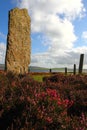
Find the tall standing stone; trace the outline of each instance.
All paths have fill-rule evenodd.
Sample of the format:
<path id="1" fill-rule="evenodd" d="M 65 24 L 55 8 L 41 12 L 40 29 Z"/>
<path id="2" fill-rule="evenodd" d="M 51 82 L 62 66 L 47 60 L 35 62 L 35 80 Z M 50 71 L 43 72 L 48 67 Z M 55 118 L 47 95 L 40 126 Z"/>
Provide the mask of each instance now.
<path id="1" fill-rule="evenodd" d="M 85 54 L 81 54 L 80 56 L 79 67 L 79 74 L 82 74 L 83 67 L 84 55 Z"/>
<path id="2" fill-rule="evenodd" d="M 6 71 L 11 71 L 15 73 L 16 73 L 20 74 L 19 73 L 23 74 L 28 72 L 28 66 L 30 63 L 30 56 L 31 48 L 30 31 L 30 18 L 28 14 L 28 11 L 26 9 L 22 9 L 14 8 L 13 10 L 9 11 L 9 18 L 8 29 L 7 44 L 7 48 L 5 62 L 5 67 Z"/>

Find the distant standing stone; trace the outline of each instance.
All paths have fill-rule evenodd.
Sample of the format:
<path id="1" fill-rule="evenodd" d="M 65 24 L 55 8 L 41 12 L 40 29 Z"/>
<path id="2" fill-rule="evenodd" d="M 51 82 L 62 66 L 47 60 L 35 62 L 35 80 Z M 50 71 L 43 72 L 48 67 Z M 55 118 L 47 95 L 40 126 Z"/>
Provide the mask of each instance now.
<path id="1" fill-rule="evenodd" d="M 30 22 L 31 24 L 30 18 L 28 14 L 28 13 L 27 9 L 22 9 L 14 8 L 13 10 L 9 11 L 9 18 L 8 29 L 7 42 L 7 46 L 5 62 L 5 67 L 6 71 L 11 71 L 15 73 L 16 73 L 20 74 L 19 73 L 23 74 L 28 72 L 28 66 L 30 63 L 31 46 L 30 33 Z"/>

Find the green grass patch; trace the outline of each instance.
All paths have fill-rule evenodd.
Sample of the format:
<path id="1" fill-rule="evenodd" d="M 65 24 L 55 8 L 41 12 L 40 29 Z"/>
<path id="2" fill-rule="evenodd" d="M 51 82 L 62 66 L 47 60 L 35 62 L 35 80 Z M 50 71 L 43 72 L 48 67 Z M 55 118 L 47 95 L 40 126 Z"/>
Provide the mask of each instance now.
<path id="1" fill-rule="evenodd" d="M 35 81 L 42 82 L 43 82 L 43 79 L 44 75 L 34 75 L 31 77 L 33 77 Z"/>
<path id="2" fill-rule="evenodd" d="M 39 82 L 43 82 L 43 77 L 47 77 L 52 75 L 50 73 L 48 74 L 38 74 L 32 75 L 32 76 L 34 80 Z"/>

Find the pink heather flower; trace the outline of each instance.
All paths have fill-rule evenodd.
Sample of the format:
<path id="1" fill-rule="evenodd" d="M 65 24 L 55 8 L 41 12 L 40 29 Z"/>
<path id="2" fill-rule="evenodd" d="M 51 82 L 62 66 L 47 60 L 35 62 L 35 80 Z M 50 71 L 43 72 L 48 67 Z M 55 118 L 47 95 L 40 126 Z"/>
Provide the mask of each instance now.
<path id="1" fill-rule="evenodd" d="M 57 102 L 59 106 L 60 105 L 63 103 L 60 101 Z"/>
<path id="2" fill-rule="evenodd" d="M 45 92 L 42 92 L 41 95 L 41 97 L 45 97 L 46 96 Z"/>
<path id="3" fill-rule="evenodd" d="M 30 102 L 31 101 L 30 97 L 27 97 L 27 101 Z"/>
<path id="4" fill-rule="evenodd" d="M 58 103 L 57 101 L 58 105 L 62 105 L 62 102 L 60 98 L 58 98 Z"/>
<path id="5" fill-rule="evenodd" d="M 48 123 L 52 123 L 52 118 L 48 117 L 47 116 L 46 120 Z"/>
<path id="6" fill-rule="evenodd" d="M 69 104 L 69 100 L 67 99 L 65 99 L 64 102 L 67 106 Z"/>
<path id="7" fill-rule="evenodd" d="M 20 100 L 23 101 L 24 101 L 24 96 L 20 96 Z"/>
<path id="8" fill-rule="evenodd" d="M 65 99 L 63 103 L 65 106 L 66 107 L 71 107 L 72 106 L 74 102 L 72 101 L 67 100 L 69 99 Z"/>
<path id="9" fill-rule="evenodd" d="M 16 82 L 14 81 L 10 84 L 14 87 L 16 86 Z"/>
<path id="10" fill-rule="evenodd" d="M 47 88 L 47 93 L 48 95 L 53 97 L 57 97 L 57 91 L 56 90 L 48 89 Z"/>
<path id="11" fill-rule="evenodd" d="M 74 103 L 74 101 L 70 101 L 69 103 L 69 107 L 71 107 Z"/>

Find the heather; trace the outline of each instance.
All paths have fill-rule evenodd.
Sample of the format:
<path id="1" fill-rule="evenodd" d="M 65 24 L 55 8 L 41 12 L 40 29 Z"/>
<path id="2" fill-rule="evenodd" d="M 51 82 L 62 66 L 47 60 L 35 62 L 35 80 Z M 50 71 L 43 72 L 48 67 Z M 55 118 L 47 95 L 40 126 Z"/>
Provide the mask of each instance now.
<path id="1" fill-rule="evenodd" d="M 0 129 L 3 130 L 86 130 L 87 128 L 87 75 L 69 75 L 65 76 L 64 74 L 53 74 L 53 76 L 51 76 L 47 77 L 47 76 L 43 77 L 43 82 L 38 82 L 34 80 L 32 75 L 31 74 L 21 75 L 16 75 L 10 72 L 9 73 L 1 72 L 0 73 Z"/>

